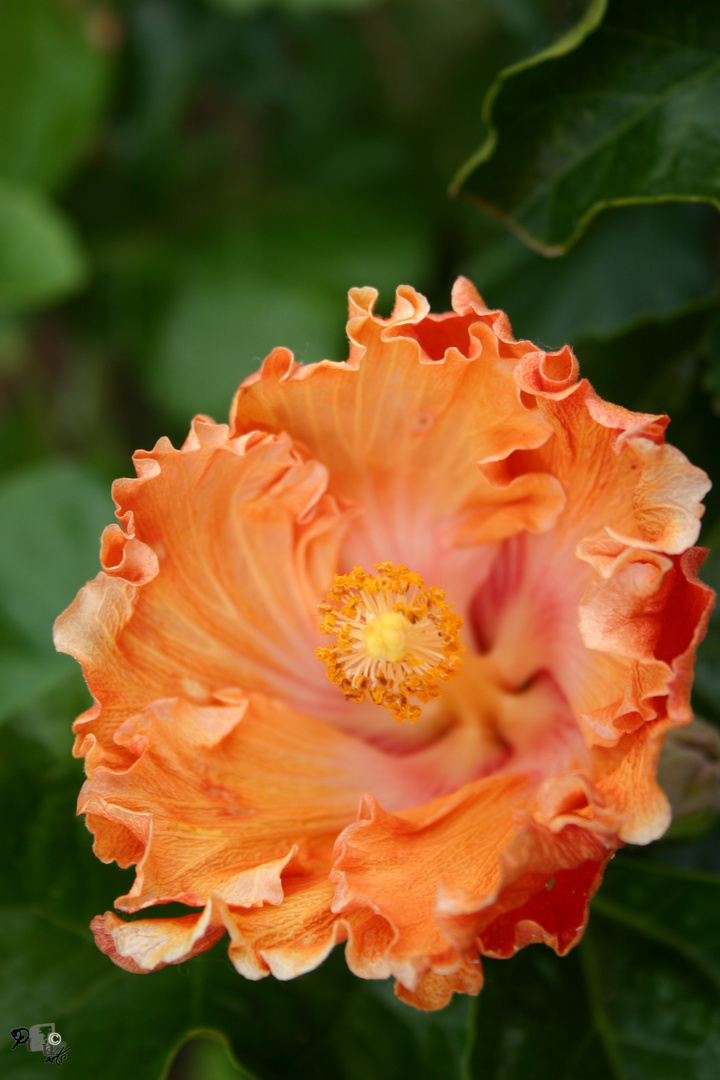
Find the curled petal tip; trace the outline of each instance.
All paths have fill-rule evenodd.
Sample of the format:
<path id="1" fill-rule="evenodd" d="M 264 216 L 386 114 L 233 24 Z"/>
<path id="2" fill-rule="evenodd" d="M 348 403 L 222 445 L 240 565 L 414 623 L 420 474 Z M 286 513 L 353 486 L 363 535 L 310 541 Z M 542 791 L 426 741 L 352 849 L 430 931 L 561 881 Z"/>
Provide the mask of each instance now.
<path id="1" fill-rule="evenodd" d="M 452 308 L 457 314 L 462 315 L 474 312 L 480 314 L 489 310 L 473 283 L 463 276 L 459 276 L 455 281 L 452 288 Z"/>

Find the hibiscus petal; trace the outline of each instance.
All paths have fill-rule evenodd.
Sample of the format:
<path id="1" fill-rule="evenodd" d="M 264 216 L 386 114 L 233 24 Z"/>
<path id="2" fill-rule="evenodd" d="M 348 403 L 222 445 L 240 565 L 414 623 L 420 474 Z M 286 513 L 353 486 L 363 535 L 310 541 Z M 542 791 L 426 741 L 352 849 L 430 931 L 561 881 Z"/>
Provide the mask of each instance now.
<path id="1" fill-rule="evenodd" d="M 436 921 L 434 909 L 438 881 L 445 881 L 449 887 L 482 896 L 491 894 L 497 886 L 500 874 L 498 855 L 514 836 L 512 810 L 525 804 L 528 796 L 528 779 L 514 774 L 487 778 L 466 786 L 459 791 L 402 813 L 388 814 L 371 796 L 364 799 L 357 822 L 345 829 L 338 839 L 331 879 L 338 884 L 332 910 L 342 914 L 366 908 L 388 920 L 396 937 L 384 954 L 389 970 L 409 991 L 414 991 L 427 970 L 450 974 L 462 960 L 458 951 L 442 933 Z"/>
<path id="2" fill-rule="evenodd" d="M 420 977 L 414 990 L 410 990 L 400 981 L 395 982 L 395 993 L 399 999 L 417 1008 L 425 1011 L 441 1009 L 447 1005 L 454 993 L 461 993 L 473 996 L 479 994 L 483 984 L 483 971 L 479 960 L 463 957 L 453 972 L 445 974 L 430 970 Z"/>
<path id="3" fill-rule="evenodd" d="M 388 968 L 412 995 L 428 973 L 451 974 L 476 958 L 478 948 L 486 955 L 507 955 L 531 941 L 543 941 L 563 954 L 577 941 L 586 923 L 589 900 L 601 879 L 604 866 L 619 843 L 616 837 L 617 816 L 585 776 L 567 774 L 564 790 L 554 777 L 535 793 L 527 775 L 507 773 L 483 779 L 432 803 L 396 814 L 386 814 L 373 799 L 365 799 L 357 823 L 347 828 L 337 842 L 332 880 L 338 883 L 332 910 L 348 915 L 364 908 L 388 920 L 396 935 L 383 953 Z"/>
<path id="4" fill-rule="evenodd" d="M 587 923 L 590 901 L 601 882 L 605 864 L 613 854 L 591 840 L 600 856 L 563 870 L 563 845 L 557 841 L 549 845 L 550 860 L 541 860 L 537 853 L 543 846 L 538 843 L 522 876 L 504 887 L 498 895 L 481 907 L 470 898 L 450 894 L 443 890 L 438 893 L 437 920 L 447 937 L 461 948 L 473 944 L 486 957 L 507 958 L 528 944 L 543 943 L 564 956 L 580 939 Z M 586 848 L 588 836 L 580 830 L 570 828 L 562 839 L 570 842 L 573 861 Z"/>
<path id="5" fill-rule="evenodd" d="M 559 394 L 539 390 L 521 364 L 513 372 L 518 386 L 525 394 L 533 394 L 541 415 L 551 426 L 555 435 L 540 448 L 523 453 L 522 468 L 545 469 L 557 478 L 566 494 L 566 506 L 556 525 L 558 535 L 580 531 L 584 537 L 607 527 L 609 534 L 627 544 L 677 555 L 696 542 L 704 509 L 701 500 L 712 484 L 704 471 L 692 465 L 680 451 L 664 442 L 664 432 L 669 417 L 635 413 L 603 401 L 584 379 Z M 532 362 L 540 365 L 539 355 Z"/>
<path id="6" fill-rule="evenodd" d="M 604 706 L 584 713 L 586 721 L 598 735 L 611 740 L 622 732 L 629 731 L 665 712 L 677 723 L 689 723 L 692 718 L 689 695 L 696 648 L 703 636 L 714 602 L 714 593 L 695 575 L 706 551 L 695 547 L 681 556 L 667 557 L 637 548 L 628 548 L 614 540 L 601 538 L 579 545 L 579 555 L 598 568 L 601 578 L 588 587 L 579 607 L 579 626 L 584 642 L 589 648 L 614 655 L 618 673 L 625 658 L 626 681 L 618 686 L 619 696 Z"/>
<path id="7" fill-rule="evenodd" d="M 615 809 L 619 819 L 618 835 L 623 841 L 640 845 L 649 843 L 663 835 L 671 823 L 671 810 L 668 800 L 656 781 L 658 762 L 664 736 L 674 724 L 666 720 L 656 720 L 619 739 L 615 747 L 594 749 L 594 756 L 599 789 Z"/>
<path id="8" fill-rule="evenodd" d="M 269 691 L 292 702 L 295 707 L 322 713 L 335 699 L 313 651 L 318 642 L 316 604 L 331 585 L 347 514 L 326 492 L 326 471 L 320 464 L 303 460 L 286 437 L 269 436 L 230 440 L 226 426 L 199 419 L 182 451 L 161 440 L 153 452 L 135 455 L 139 479 L 118 481 L 113 489 L 124 532 L 112 525 L 103 540 L 105 572 L 89 583 L 55 625 L 56 646 L 80 659 L 97 705 L 77 722 L 77 752 L 90 753 L 89 768 L 108 754 L 111 761 L 124 760 L 112 738 L 119 724 L 158 698 L 178 696 L 207 705 L 224 686 L 240 686 L 249 691 Z"/>
<path id="9" fill-rule="evenodd" d="M 427 302 L 411 289 L 402 288 L 393 315 L 387 321 L 373 315 L 374 290 L 351 292 L 350 361 L 297 366 L 288 350 L 276 349 L 266 360 L 260 372 L 243 382 L 232 408 L 232 431 L 235 436 L 253 430 L 284 430 L 330 468 L 330 485 L 363 510 L 344 553 L 344 562 L 367 565 L 377 560 L 401 561 L 446 588 L 450 581 L 442 576 L 442 554 L 449 545 L 486 542 L 525 529 L 547 529 L 563 506 L 563 492 L 544 468 L 539 474 L 495 481 L 478 469 L 478 463 L 499 461 L 517 450 L 541 446 L 551 433 L 539 412 L 523 406 L 511 373 L 517 357 L 535 346 L 499 339 L 493 327 L 499 316 L 478 302 L 463 314 L 427 316 Z M 458 305 L 467 303 L 467 295 L 458 293 Z"/>
<path id="10" fill-rule="evenodd" d="M 355 815 L 360 796 L 370 788 L 394 808 L 424 801 L 434 776 L 426 761 L 388 755 L 321 721 L 290 710 L 275 701 L 252 695 L 248 701 L 233 705 L 201 707 L 174 698 L 160 701 L 122 725 L 114 738 L 133 763 L 119 768 L 97 765 L 82 789 L 79 805 L 96 837 L 95 848 L 99 858 L 138 863 L 136 880 L 128 895 L 119 898 L 116 905 L 127 912 L 172 900 L 201 907 L 213 893 L 229 904 L 252 907 L 283 900 L 282 874 L 289 865 L 293 873 L 329 872 L 334 838 Z"/>
<path id="11" fill-rule="evenodd" d="M 289 980 L 316 968 L 336 945 L 347 940 L 348 963 L 354 972 L 364 978 L 387 978 L 391 972 L 383 956 L 394 935 L 386 920 L 367 912 L 352 912 L 347 917 L 334 914 L 330 907 L 335 886 L 324 877 L 290 877 L 285 880 L 285 895 L 281 905 L 241 910 L 230 906 L 214 892 L 202 912 L 176 918 L 148 918 L 126 922 L 110 911 L 94 919 L 91 924 L 98 947 L 123 969 L 142 974 L 186 959 L 212 947 L 227 931 L 230 935 L 228 954 L 237 971 L 246 978 L 257 981 L 271 974 L 281 980 Z M 422 980 L 416 996 L 398 983 L 398 995 L 422 1008 L 441 1008 L 454 991 L 477 993 L 483 980 L 480 968 L 463 960 L 454 974 L 436 976 L 431 971 Z"/>
<path id="12" fill-rule="evenodd" d="M 148 973 L 174 963 L 179 963 L 212 947 L 225 932 L 225 927 L 218 915 L 218 902 L 212 899 L 202 913 L 172 918 L 145 919 L 126 922 L 111 912 L 96 917 L 90 922 L 96 943 L 119 967 L 136 974 Z"/>
<path id="13" fill-rule="evenodd" d="M 346 940 L 348 933 L 347 923 L 333 914 L 330 908 L 333 888 L 326 875 L 315 878 L 286 878 L 283 904 L 273 908 L 266 907 L 248 911 L 233 911 L 228 919 L 231 938 L 229 957 L 239 973 L 250 979 L 258 979 L 270 974 L 281 980 L 289 980 L 314 969 L 324 960 L 335 945 Z"/>

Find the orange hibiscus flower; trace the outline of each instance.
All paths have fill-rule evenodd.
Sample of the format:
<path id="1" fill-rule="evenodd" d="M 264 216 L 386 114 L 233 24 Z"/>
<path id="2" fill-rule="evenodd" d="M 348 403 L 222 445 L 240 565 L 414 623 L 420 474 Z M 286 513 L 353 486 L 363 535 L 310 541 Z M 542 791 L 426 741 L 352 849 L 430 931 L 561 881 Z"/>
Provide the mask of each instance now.
<path id="1" fill-rule="evenodd" d="M 570 348 L 548 353 L 513 337 L 505 315 L 488 309 L 468 281 L 457 281 L 450 314 L 431 315 L 425 298 L 403 286 L 388 320 L 373 314 L 374 289 L 350 292 L 349 361 L 299 366 L 287 350 L 276 349 L 236 393 L 229 427 L 199 416 L 180 451 L 165 440 L 134 458 L 138 476 L 114 484 L 119 521 L 102 536 L 102 571 L 56 622 L 56 646 L 81 661 L 96 704 L 76 721 L 76 753 L 85 757 L 88 778 L 79 798 L 100 859 L 138 867 L 133 887 L 115 903 L 126 913 L 177 900 L 195 910 L 180 918 L 122 919 L 109 911 L 91 924 L 101 949 L 128 971 L 146 972 L 206 950 L 227 931 L 232 964 L 249 979 L 292 978 L 315 967 L 341 941 L 351 970 L 363 978 L 395 977 L 398 996 L 421 1008 L 440 1008 L 454 992 L 477 993 L 483 980 L 479 956 L 507 957 L 531 942 L 544 942 L 563 955 L 579 940 L 606 862 L 623 842 L 646 843 L 664 833 L 671 813 L 654 776 L 664 734 L 691 720 L 689 696 L 694 656 L 711 608 L 712 592 L 695 577 L 704 552 L 695 547 L 708 478 L 663 439 L 668 417 L 632 413 L 602 401 L 583 380 Z"/>

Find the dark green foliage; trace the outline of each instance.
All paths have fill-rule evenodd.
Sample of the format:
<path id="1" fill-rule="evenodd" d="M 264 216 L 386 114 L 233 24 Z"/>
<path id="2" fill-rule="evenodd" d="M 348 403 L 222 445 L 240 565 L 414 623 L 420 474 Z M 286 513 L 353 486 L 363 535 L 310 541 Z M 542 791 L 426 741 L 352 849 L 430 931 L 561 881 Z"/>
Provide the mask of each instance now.
<path id="1" fill-rule="evenodd" d="M 592 217 L 605 206 L 669 199 L 705 200 L 720 208 L 720 115 L 716 106 L 720 91 L 720 24 L 715 0 L 697 0 L 683 5 L 671 0 L 593 0 L 584 19 L 559 46 L 502 74 L 486 100 L 484 119 L 491 129 L 485 144 L 461 169 L 455 183 L 503 218 L 538 249 L 556 255 L 576 239 Z"/>

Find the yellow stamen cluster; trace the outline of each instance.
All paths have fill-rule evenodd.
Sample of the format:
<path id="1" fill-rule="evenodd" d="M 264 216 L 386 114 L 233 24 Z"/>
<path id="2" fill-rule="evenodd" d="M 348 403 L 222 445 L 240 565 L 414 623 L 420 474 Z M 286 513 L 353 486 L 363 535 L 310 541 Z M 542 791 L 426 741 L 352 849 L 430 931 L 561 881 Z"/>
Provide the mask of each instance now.
<path id="1" fill-rule="evenodd" d="M 388 708 L 399 722 L 406 719 L 413 723 L 419 718 L 422 709 L 408 700 L 412 695 L 424 703 L 441 695 L 440 683 L 449 679 L 458 669 L 464 649 L 459 634 L 463 619 L 451 610 L 442 589 L 435 587 L 425 588 L 422 577 L 401 565 L 384 562 L 375 564 L 375 576 L 356 566 L 349 574 L 336 576 L 326 601 L 319 605 L 321 633 L 335 636 L 335 643 L 316 649 L 316 655 L 327 664 L 328 678 L 338 686 L 349 700 L 361 702 L 368 698 L 375 704 Z"/>

